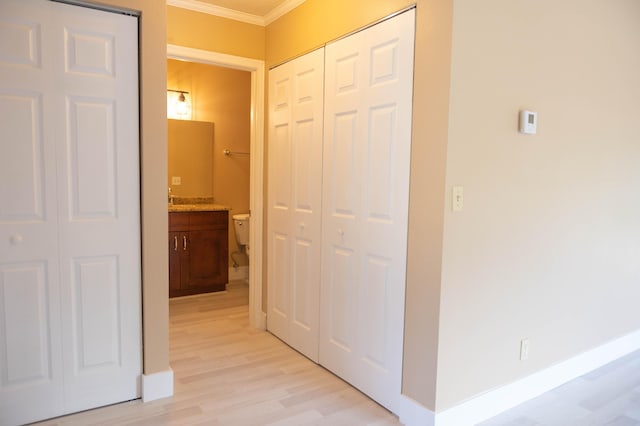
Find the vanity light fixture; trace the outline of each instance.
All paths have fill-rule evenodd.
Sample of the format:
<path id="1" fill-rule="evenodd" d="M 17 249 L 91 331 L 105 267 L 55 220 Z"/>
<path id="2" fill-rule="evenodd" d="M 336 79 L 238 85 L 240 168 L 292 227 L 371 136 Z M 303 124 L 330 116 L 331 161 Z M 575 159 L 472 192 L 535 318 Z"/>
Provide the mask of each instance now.
<path id="1" fill-rule="evenodd" d="M 189 93 L 188 91 L 169 89 L 167 89 L 167 114 L 168 118 L 186 119 L 187 120 L 191 119 L 191 104 L 187 97 Z"/>

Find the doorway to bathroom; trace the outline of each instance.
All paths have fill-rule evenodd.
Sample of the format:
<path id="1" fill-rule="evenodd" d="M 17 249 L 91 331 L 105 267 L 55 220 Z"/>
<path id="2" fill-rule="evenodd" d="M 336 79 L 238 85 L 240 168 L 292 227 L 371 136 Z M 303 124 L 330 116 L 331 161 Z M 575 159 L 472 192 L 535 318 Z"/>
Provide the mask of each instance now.
<path id="1" fill-rule="evenodd" d="M 213 137 L 211 160 L 211 178 L 210 193 L 202 195 L 206 202 L 228 211 L 228 281 L 226 297 L 233 293 L 234 303 L 248 302 L 251 326 L 261 329 L 265 328 L 265 317 L 262 311 L 261 255 L 262 215 L 262 187 L 264 71 L 264 62 L 178 46 L 167 45 L 167 81 L 168 105 L 171 109 L 172 96 L 185 103 L 188 108 L 188 121 L 212 123 Z M 184 180 L 182 176 L 172 176 L 170 157 L 168 181 L 174 201 L 181 202 L 180 197 L 200 197 L 201 194 L 189 193 L 190 182 Z M 243 221 L 243 225 L 250 228 L 248 244 L 238 244 L 233 217 L 252 212 L 250 219 Z M 251 260 L 247 257 L 250 246 Z"/>

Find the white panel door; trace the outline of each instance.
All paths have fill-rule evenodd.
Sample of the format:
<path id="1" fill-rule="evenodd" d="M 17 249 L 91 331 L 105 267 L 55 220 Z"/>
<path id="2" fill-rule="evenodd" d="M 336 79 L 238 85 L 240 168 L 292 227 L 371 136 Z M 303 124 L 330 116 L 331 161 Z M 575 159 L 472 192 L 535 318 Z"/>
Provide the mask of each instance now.
<path id="1" fill-rule="evenodd" d="M 411 10 L 365 30 L 326 46 L 323 176 L 322 268 L 320 314 L 320 363 L 355 386 L 392 411 L 397 412 L 401 391 L 408 204 L 412 105 L 414 29 L 415 11 Z"/>
<path id="2" fill-rule="evenodd" d="M 318 358 L 318 325 L 321 235 L 322 134 L 324 49 L 319 49 L 271 70 L 269 74 L 269 150 L 268 201 L 268 309 L 267 326 L 270 331 L 294 348 L 316 362 Z"/>
<path id="3" fill-rule="evenodd" d="M 137 18 L 42 0 L 3 0 L 0 4 L 0 130 L 4 136 L 0 142 L 0 336 L 0 424 L 18 424 L 139 397 L 141 367 L 141 334 L 138 118 Z"/>

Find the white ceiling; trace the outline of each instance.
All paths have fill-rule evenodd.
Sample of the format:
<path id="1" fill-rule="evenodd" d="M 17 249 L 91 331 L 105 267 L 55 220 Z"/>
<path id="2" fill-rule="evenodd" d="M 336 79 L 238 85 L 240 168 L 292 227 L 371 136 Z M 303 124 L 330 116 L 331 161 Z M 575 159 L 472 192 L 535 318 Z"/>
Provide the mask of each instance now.
<path id="1" fill-rule="evenodd" d="M 195 11 L 263 26 L 267 25 L 290 11 L 304 2 L 306 0 L 166 0 L 167 5 L 177 7 L 188 9 Z"/>
<path id="2" fill-rule="evenodd" d="M 201 1 L 216 6 L 263 17 L 280 5 L 286 2 L 288 0 L 199 0 Z"/>

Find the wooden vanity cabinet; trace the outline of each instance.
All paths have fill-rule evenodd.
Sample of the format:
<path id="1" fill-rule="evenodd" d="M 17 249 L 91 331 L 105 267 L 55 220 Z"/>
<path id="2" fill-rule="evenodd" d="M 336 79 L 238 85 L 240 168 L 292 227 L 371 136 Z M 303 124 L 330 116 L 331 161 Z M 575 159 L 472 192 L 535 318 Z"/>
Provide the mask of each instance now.
<path id="1" fill-rule="evenodd" d="M 228 279 L 228 211 L 199 211 L 197 212 L 169 212 L 169 297 L 181 296 L 225 290 Z"/>

